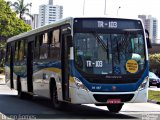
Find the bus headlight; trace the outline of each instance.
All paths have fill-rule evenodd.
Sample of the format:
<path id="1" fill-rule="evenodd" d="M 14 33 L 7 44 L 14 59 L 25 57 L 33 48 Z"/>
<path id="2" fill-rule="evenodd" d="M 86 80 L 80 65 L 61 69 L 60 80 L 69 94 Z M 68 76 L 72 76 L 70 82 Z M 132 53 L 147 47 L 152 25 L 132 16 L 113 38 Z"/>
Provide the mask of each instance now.
<path id="1" fill-rule="evenodd" d="M 147 76 L 142 83 L 139 88 L 139 90 L 142 90 L 146 88 L 148 84 L 149 78 L 148 76 Z"/>
<path id="2" fill-rule="evenodd" d="M 88 89 L 87 89 L 85 85 L 84 87 L 84 85 L 78 78 L 74 77 L 73 76 L 75 83 L 76 87 L 79 89 L 83 89 L 88 91 Z"/>

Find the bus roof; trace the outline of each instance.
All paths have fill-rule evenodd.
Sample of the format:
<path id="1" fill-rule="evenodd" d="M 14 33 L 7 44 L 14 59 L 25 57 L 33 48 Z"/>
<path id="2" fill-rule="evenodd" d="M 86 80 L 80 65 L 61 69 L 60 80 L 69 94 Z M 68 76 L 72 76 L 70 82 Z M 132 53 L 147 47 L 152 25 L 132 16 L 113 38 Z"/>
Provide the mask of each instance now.
<path id="1" fill-rule="evenodd" d="M 27 32 L 22 33 L 18 35 L 12 37 L 7 40 L 7 42 L 11 42 L 15 40 L 17 40 L 21 38 L 24 38 L 31 35 L 44 31 L 52 28 L 55 27 L 69 23 L 71 23 L 71 22 L 73 18 L 72 17 L 68 17 L 68 18 L 63 19 L 48 25 L 43 26 L 33 30 L 31 30 Z"/>
<path id="2" fill-rule="evenodd" d="M 46 25 L 33 30 L 31 30 L 27 32 L 22 33 L 18 35 L 12 37 L 7 40 L 7 42 L 11 42 L 15 40 L 17 40 L 21 38 L 25 38 L 25 37 L 39 33 L 52 28 L 55 27 L 60 26 L 66 24 L 71 24 L 73 20 L 74 19 L 76 18 L 70 17 L 63 19 L 55 22 L 51 24 Z M 115 19 L 130 20 L 138 20 L 142 21 L 142 20 L 138 18 L 137 19 L 133 18 L 135 19 L 123 18 L 117 18 L 111 17 L 113 18 L 107 17 L 76 17 L 79 18 L 83 18 L 81 19 L 85 18 L 83 19 L 91 18 L 96 19 L 97 18 L 101 19 L 102 18 Z"/>

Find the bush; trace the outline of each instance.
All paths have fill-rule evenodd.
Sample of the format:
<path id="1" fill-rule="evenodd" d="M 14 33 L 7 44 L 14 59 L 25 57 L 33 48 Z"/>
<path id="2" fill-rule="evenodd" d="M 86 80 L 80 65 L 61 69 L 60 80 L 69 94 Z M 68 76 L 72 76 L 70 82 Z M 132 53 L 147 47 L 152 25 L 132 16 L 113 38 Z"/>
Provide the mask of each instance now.
<path id="1" fill-rule="evenodd" d="M 156 70 L 160 71 L 160 54 L 150 54 L 149 56 L 149 60 L 150 70 L 153 71 L 158 71 Z"/>
<path id="2" fill-rule="evenodd" d="M 0 74 L 3 74 L 4 72 L 4 68 L 2 67 L 0 67 Z"/>

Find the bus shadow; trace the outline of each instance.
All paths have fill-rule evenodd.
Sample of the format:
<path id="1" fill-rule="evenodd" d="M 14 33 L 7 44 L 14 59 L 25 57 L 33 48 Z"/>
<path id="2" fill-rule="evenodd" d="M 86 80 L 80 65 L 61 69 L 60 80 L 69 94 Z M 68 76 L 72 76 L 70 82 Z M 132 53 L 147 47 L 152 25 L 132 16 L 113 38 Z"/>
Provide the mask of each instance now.
<path id="1" fill-rule="evenodd" d="M 109 111 L 96 108 L 88 106 L 82 105 L 78 105 L 68 104 L 63 107 L 62 110 L 56 110 L 52 108 L 50 100 L 45 98 L 39 97 L 37 96 L 32 99 L 28 99 L 22 100 L 13 95 L 0 95 L 0 98 L 2 100 L 1 98 L 4 98 L 6 105 L 1 101 L 0 104 L 0 112 L 9 118 L 13 118 L 13 116 L 17 118 L 26 119 L 68 119 L 110 119 L 138 119 L 140 118 L 131 115 L 127 115 L 118 113 L 117 114 L 109 112 Z M 14 109 L 12 110 L 6 110 L 2 109 L 2 107 L 4 108 L 6 107 Z"/>
<path id="2" fill-rule="evenodd" d="M 106 110 L 104 110 L 93 107 L 82 105 L 65 104 L 65 106 L 60 110 L 56 110 L 52 107 L 51 102 L 50 100 L 42 97 L 37 96 L 35 97 L 31 100 L 28 100 L 36 104 L 42 105 L 46 107 L 51 108 L 54 113 L 44 114 L 36 114 L 36 118 L 41 119 L 52 119 L 50 118 L 58 119 L 62 118 L 73 119 L 102 119 L 106 118 L 117 119 L 121 118 L 126 119 L 136 119 L 136 117 L 132 116 L 129 115 L 112 113 Z"/>

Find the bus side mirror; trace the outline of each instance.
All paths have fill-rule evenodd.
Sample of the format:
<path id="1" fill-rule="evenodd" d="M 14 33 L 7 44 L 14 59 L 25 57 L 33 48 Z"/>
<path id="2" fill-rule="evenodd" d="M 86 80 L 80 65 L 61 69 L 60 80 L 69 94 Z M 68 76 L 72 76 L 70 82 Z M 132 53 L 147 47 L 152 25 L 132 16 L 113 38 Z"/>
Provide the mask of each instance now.
<path id="1" fill-rule="evenodd" d="M 149 34 L 148 30 L 145 29 L 146 36 L 147 46 L 148 48 L 152 48 L 151 40 L 149 38 Z"/>

